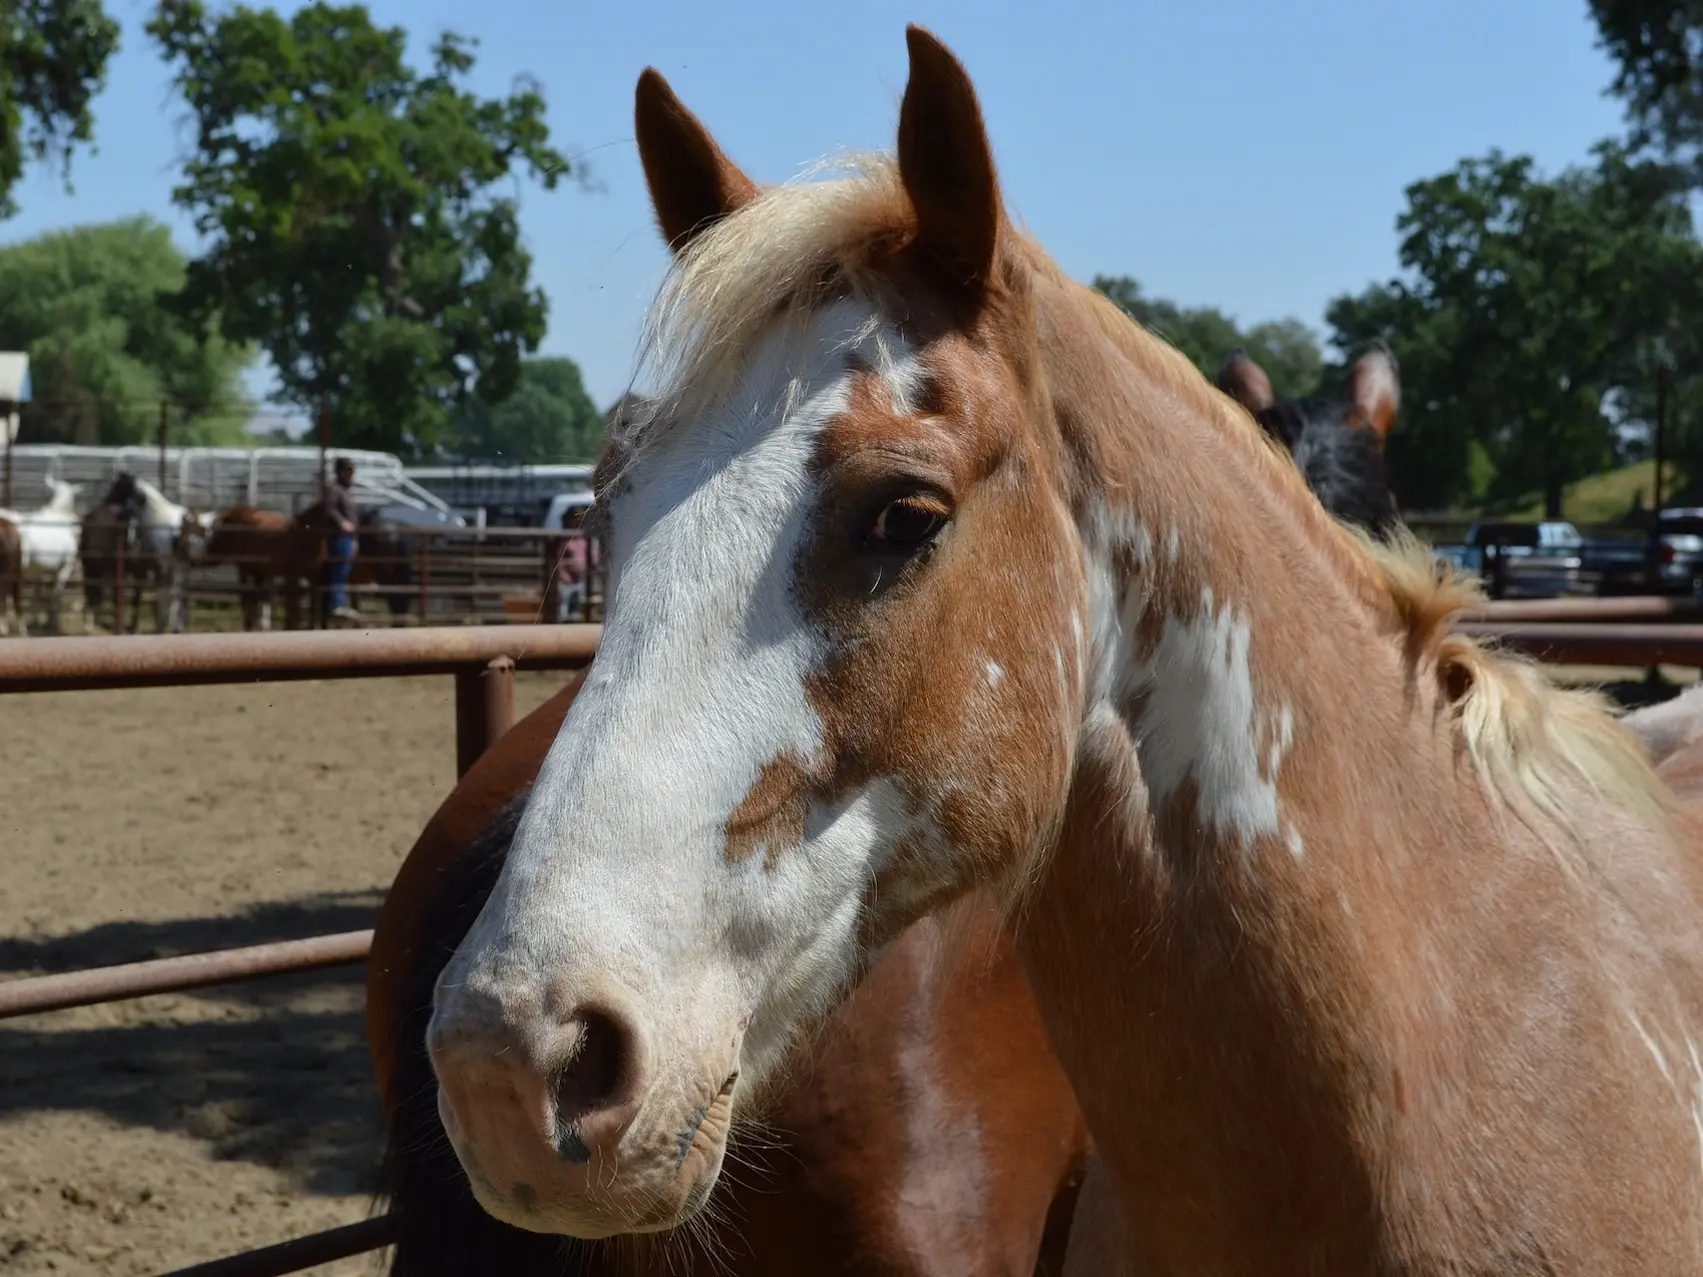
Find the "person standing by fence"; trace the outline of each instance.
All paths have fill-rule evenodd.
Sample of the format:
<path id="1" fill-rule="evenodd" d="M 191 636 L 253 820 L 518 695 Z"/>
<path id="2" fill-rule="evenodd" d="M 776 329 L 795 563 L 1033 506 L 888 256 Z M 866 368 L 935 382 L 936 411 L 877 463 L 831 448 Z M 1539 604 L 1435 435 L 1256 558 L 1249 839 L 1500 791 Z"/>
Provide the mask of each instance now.
<path id="1" fill-rule="evenodd" d="M 355 468 L 347 457 L 338 457 L 334 466 L 335 481 L 327 490 L 324 507 L 327 518 L 328 553 L 327 570 L 331 616 L 339 620 L 354 621 L 360 619 L 349 603 L 348 588 L 358 544 L 358 513 L 352 490 Z"/>

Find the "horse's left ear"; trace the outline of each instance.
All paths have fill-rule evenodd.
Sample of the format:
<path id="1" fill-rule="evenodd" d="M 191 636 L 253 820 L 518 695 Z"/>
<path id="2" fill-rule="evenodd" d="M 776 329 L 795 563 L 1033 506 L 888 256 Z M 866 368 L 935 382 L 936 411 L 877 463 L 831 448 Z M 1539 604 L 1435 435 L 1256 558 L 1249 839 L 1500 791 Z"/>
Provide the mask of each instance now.
<path id="1" fill-rule="evenodd" d="M 658 224 L 672 251 L 679 253 L 698 233 L 751 201 L 759 193 L 756 184 L 725 156 L 701 121 L 681 102 L 661 73 L 647 66 L 639 78 L 635 95 L 635 129 L 639 153 Z"/>
<path id="2" fill-rule="evenodd" d="M 1251 414 L 1257 414 L 1275 403 L 1275 395 L 1268 377 L 1262 367 L 1248 356 L 1244 348 L 1238 346 L 1223 360 L 1216 381 L 1217 387 L 1239 403 Z"/>
<path id="3" fill-rule="evenodd" d="M 910 73 L 900 113 L 897 147 L 901 179 L 917 217 L 915 250 L 950 286 L 984 287 L 992 272 L 1002 213 L 992 153 L 979 104 L 967 72 L 955 56 L 927 30 L 914 24 L 907 27 Z"/>
<path id="4" fill-rule="evenodd" d="M 1399 411 L 1400 393 L 1399 368 L 1393 352 L 1381 342 L 1376 342 L 1355 362 L 1350 374 L 1350 394 L 1355 407 L 1380 437 L 1387 437 Z"/>

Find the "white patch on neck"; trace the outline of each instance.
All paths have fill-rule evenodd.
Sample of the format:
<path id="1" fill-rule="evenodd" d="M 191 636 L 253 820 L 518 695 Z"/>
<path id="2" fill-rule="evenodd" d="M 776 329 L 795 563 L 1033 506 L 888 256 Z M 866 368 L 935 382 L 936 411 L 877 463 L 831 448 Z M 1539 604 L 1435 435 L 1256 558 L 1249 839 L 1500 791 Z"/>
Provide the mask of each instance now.
<path id="1" fill-rule="evenodd" d="M 1229 603 L 1219 604 L 1208 587 L 1202 591 L 1200 615 L 1187 619 L 1167 615 L 1152 660 L 1133 671 L 1135 685 L 1148 695 L 1138 726 L 1137 741 L 1144 775 L 1157 803 L 1167 801 L 1191 778 L 1196 786 L 1199 818 L 1210 832 L 1248 844 L 1281 830 L 1276 777 L 1294 739 L 1293 712 L 1286 704 L 1273 712 L 1258 705 L 1249 658 L 1251 635 L 1247 618 Z M 1299 837 L 1290 842 L 1290 852 L 1300 855 Z"/>
<path id="2" fill-rule="evenodd" d="M 1197 817 L 1208 832 L 1249 845 L 1259 838 L 1280 835 L 1293 858 L 1304 856 L 1303 836 L 1280 814 L 1277 779 L 1294 740 L 1296 722 L 1291 705 L 1262 706 L 1254 686 L 1250 657 L 1251 634 L 1246 615 L 1204 588 L 1198 616 L 1165 616 L 1156 649 L 1144 660 L 1132 650 L 1131 636 L 1152 601 L 1152 581 L 1121 582 L 1112 567 L 1117 546 L 1131 546 L 1139 562 L 1146 529 L 1129 514 L 1102 507 L 1095 511 L 1084 536 L 1093 663 L 1089 683 L 1091 704 L 1124 705 L 1146 698 L 1139 721 L 1133 724 L 1142 773 L 1155 805 L 1167 802 L 1191 779 L 1197 789 Z M 1174 526 L 1166 536 L 1167 558 L 1176 559 L 1178 535 Z"/>

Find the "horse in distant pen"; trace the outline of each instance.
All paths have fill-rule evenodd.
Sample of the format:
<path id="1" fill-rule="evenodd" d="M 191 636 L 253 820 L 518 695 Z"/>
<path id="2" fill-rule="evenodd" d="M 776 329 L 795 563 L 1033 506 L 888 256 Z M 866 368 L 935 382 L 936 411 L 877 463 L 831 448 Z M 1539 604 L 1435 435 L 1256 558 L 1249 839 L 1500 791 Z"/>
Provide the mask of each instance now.
<path id="1" fill-rule="evenodd" d="M 50 477 L 45 482 L 52 495 L 42 506 L 30 511 L 0 510 L 0 515 L 12 523 L 19 533 L 22 579 L 17 606 L 23 609 L 24 589 L 32 576 L 46 579 L 48 589 L 47 624 L 55 633 L 61 628 L 63 595 L 78 562 L 78 518 L 75 511 L 76 486 Z"/>
<path id="2" fill-rule="evenodd" d="M 0 636 L 9 636 L 15 626 L 20 636 L 28 634 L 23 595 L 23 560 L 22 537 L 16 525 L 9 519 L 0 516 L 0 601 Z"/>
<path id="3" fill-rule="evenodd" d="M 103 605 L 109 593 L 113 601 L 113 630 L 122 629 L 123 593 L 135 559 L 134 534 L 134 508 L 126 503 L 126 494 L 117 497 L 110 491 L 81 518 L 77 546 L 77 556 L 82 568 L 85 615 L 85 625 L 92 628 L 100 624 Z M 135 628 L 133 614 L 131 630 Z"/>
<path id="4" fill-rule="evenodd" d="M 298 622 L 301 591 L 305 585 L 316 597 L 310 613 L 317 618 L 323 598 L 328 555 L 326 521 L 321 504 L 316 502 L 292 516 L 247 505 L 230 507 L 214 517 L 200 560 L 203 565 L 229 564 L 237 570 L 241 590 L 244 630 L 270 630 L 274 598 L 280 581 L 286 592 L 286 626 L 293 629 Z M 358 550 L 350 584 L 401 587 L 413 584 L 411 546 L 394 524 L 371 511 L 361 511 L 358 533 Z M 410 595 L 394 588 L 383 595 L 393 622 L 409 612 Z"/>
<path id="5" fill-rule="evenodd" d="M 187 575 L 190 564 L 204 555 L 209 519 L 170 499 L 150 483 L 126 472 L 117 476 L 102 499 L 84 518 L 79 554 L 83 564 L 86 603 L 90 620 L 95 621 L 106 592 L 113 591 L 116 628 L 119 589 L 127 589 L 130 596 L 129 632 L 139 629 L 142 590 L 151 584 L 155 597 L 155 632 L 180 632 L 187 627 Z"/>

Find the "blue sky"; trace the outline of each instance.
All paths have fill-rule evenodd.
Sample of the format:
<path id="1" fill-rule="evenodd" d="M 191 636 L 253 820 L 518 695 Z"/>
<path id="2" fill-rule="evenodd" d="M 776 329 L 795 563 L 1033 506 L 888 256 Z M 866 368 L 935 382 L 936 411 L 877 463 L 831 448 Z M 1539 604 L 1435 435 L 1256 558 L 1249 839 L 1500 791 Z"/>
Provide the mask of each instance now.
<path id="1" fill-rule="evenodd" d="M 646 63 L 659 67 L 735 160 L 760 181 L 779 181 L 838 147 L 890 147 L 906 71 L 904 23 L 924 22 L 965 61 L 983 102 L 1008 203 L 1073 275 L 1132 274 L 1152 294 L 1221 307 L 1245 323 L 1292 314 L 1319 328 L 1328 299 L 1396 272 L 1394 223 L 1406 184 L 1493 147 L 1533 154 L 1546 169 L 1583 159 L 1592 141 L 1620 130 L 1622 120 L 1583 0 L 1438 0 L 1370 5 L 1361 0 L 1064 3 L 745 0 L 740 4 L 566 4 L 549 0 L 374 0 L 377 20 L 409 27 L 418 53 L 445 26 L 481 39 L 476 88 L 500 94 L 520 72 L 543 81 L 557 147 L 588 164 L 599 190 L 522 188 L 523 227 L 552 310 L 544 352 L 575 357 L 600 405 L 626 388 L 638 324 L 665 265 L 631 135 L 632 85 Z M 47 172 L 30 173 L 17 192 L 24 211 L 0 227 L 0 241 L 145 211 L 167 220 L 192 252 L 194 229 L 170 203 L 175 161 L 187 136 L 163 65 L 142 32 L 148 0 L 106 0 L 124 25 L 124 44 L 96 106 L 99 152 L 76 157 L 71 195 Z"/>

